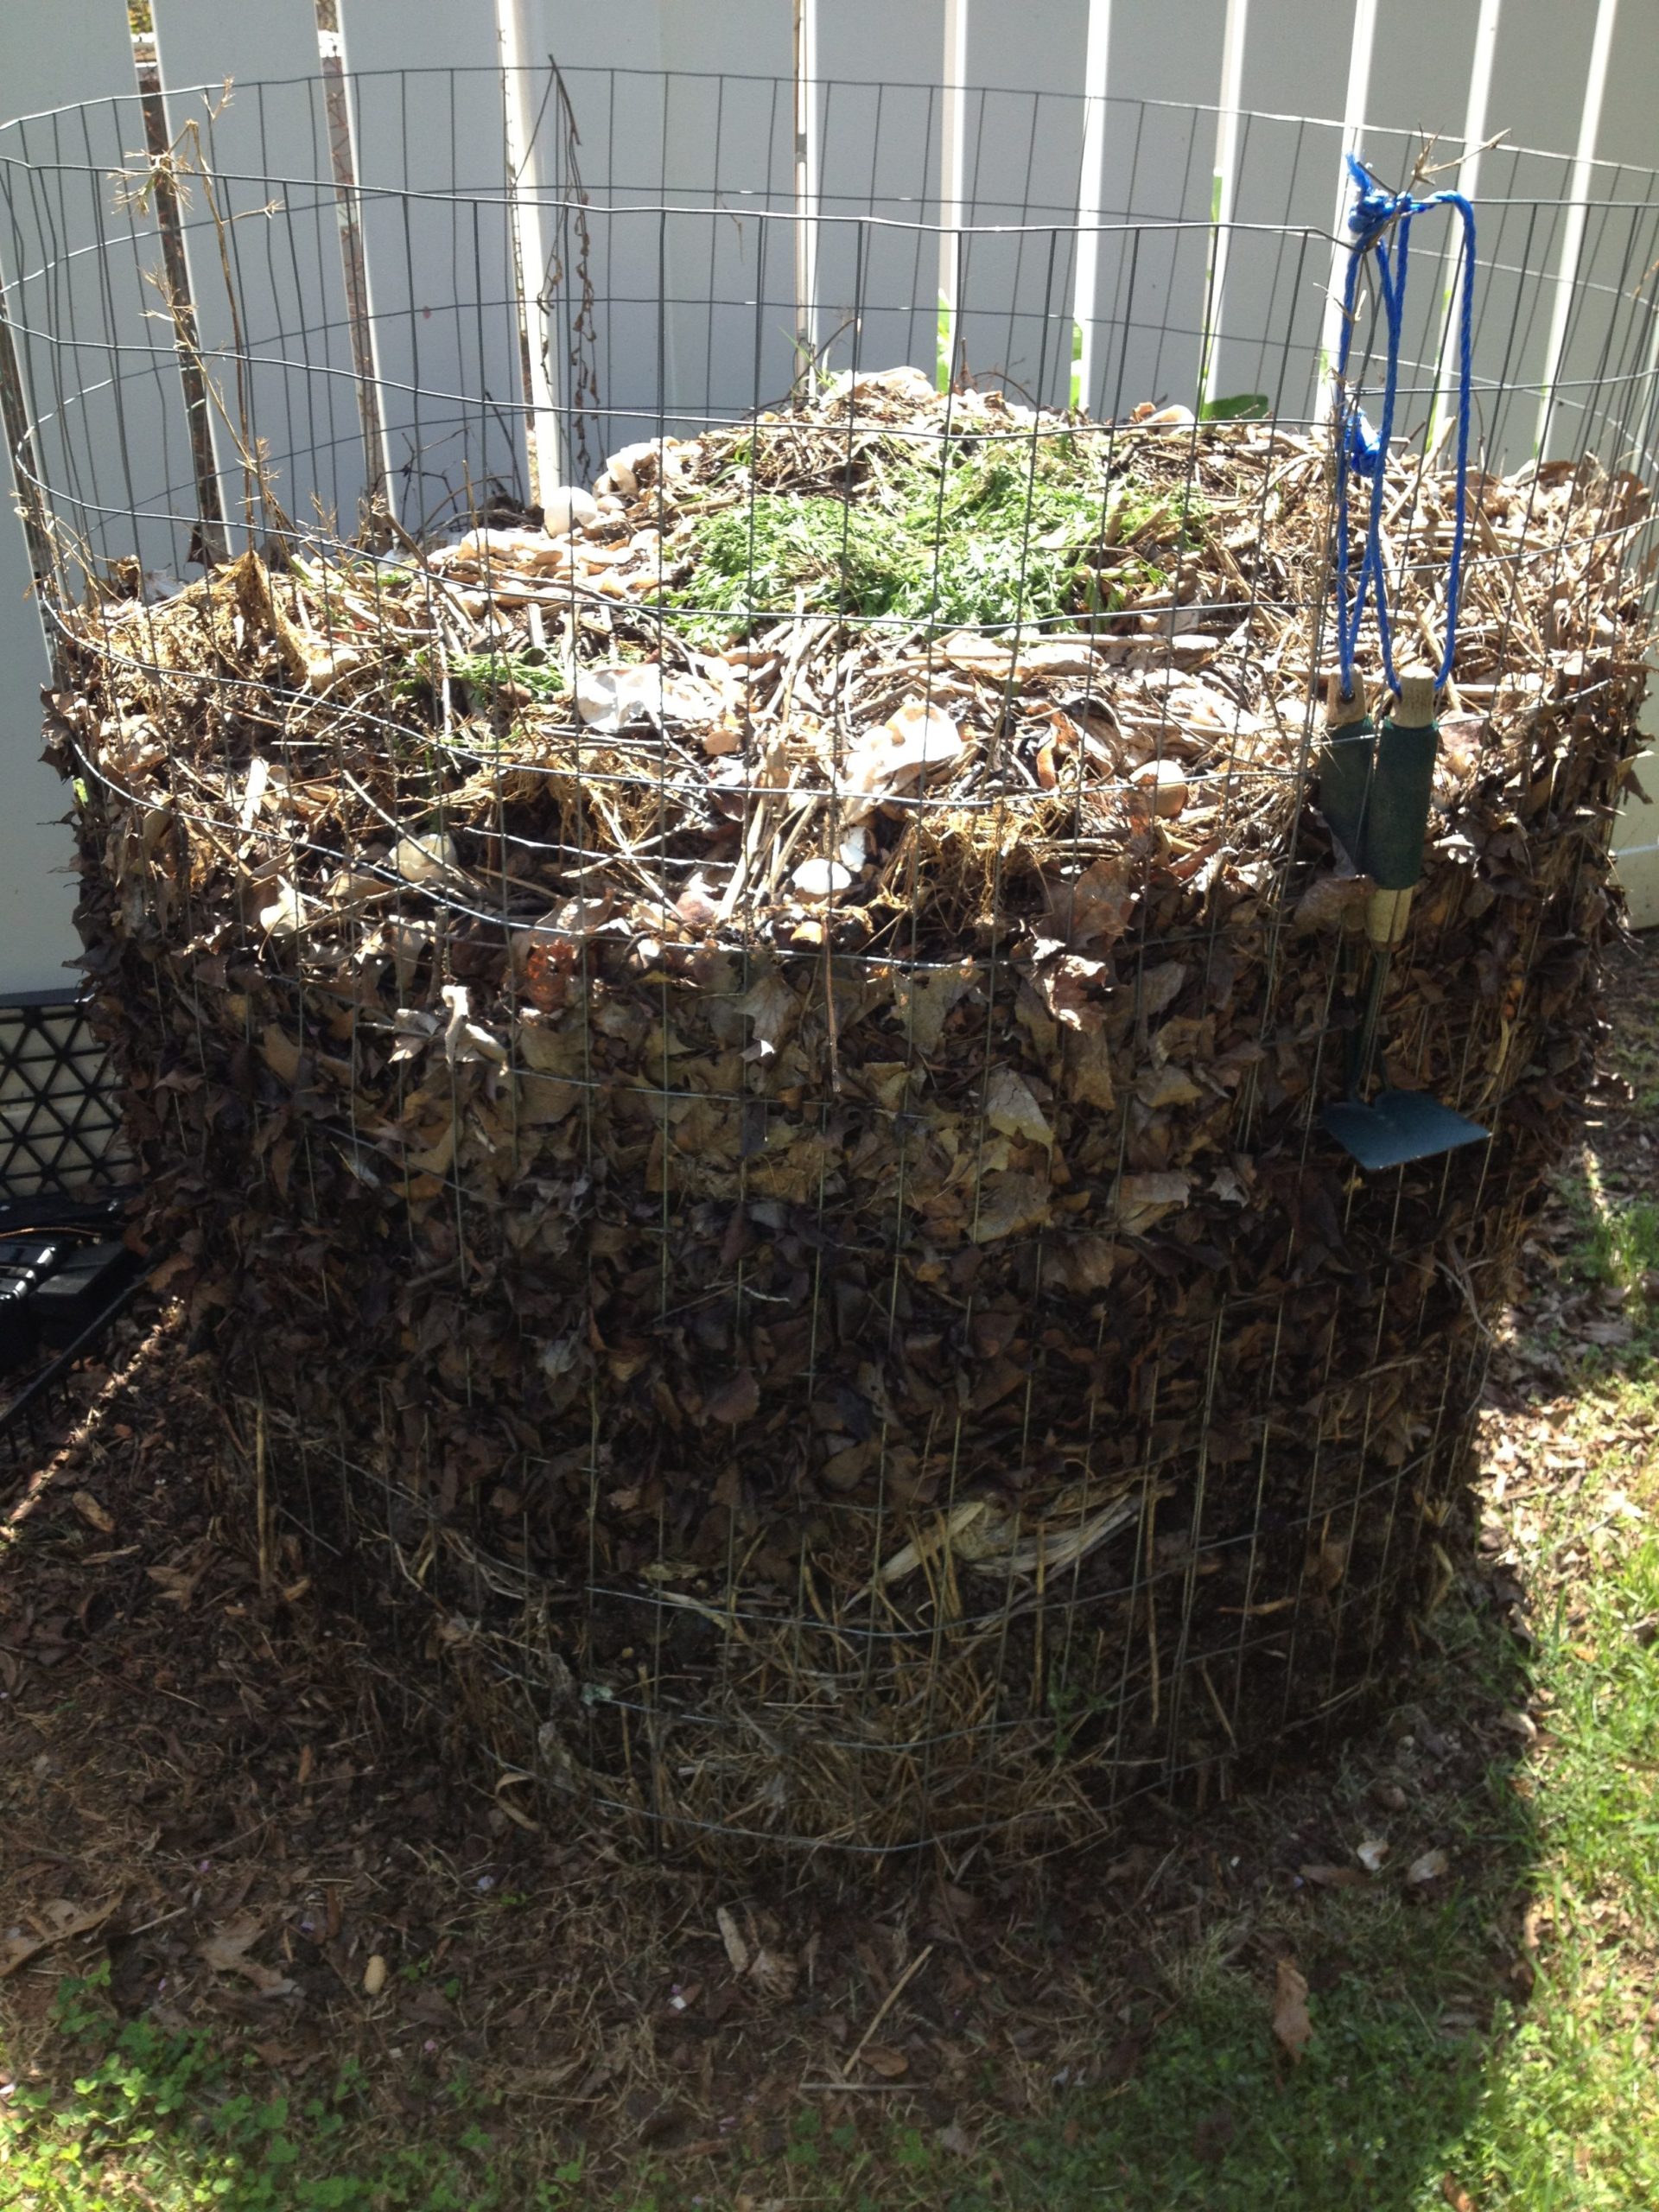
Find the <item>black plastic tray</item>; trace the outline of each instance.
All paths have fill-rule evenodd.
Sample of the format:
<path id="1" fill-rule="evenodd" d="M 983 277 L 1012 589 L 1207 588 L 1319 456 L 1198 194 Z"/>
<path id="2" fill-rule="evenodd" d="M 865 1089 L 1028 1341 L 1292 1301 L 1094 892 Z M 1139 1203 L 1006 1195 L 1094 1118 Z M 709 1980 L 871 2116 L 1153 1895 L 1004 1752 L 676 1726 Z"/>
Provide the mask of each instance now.
<path id="1" fill-rule="evenodd" d="M 50 1361 L 0 1413 L 0 1475 L 35 1470 L 41 1449 L 54 1440 L 66 1421 L 80 1410 L 68 1385 L 74 1367 L 100 1347 L 116 1320 L 144 1287 L 145 1275 L 142 1273 L 126 1283 L 73 1342 Z"/>

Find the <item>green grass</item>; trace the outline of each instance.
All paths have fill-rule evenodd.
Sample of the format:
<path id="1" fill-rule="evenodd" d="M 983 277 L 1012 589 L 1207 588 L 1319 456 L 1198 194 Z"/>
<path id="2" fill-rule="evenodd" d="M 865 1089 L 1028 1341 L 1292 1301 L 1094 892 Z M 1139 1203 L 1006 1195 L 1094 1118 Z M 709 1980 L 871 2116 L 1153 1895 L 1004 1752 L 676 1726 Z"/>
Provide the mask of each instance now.
<path id="1" fill-rule="evenodd" d="M 1659 2203 L 1659 2096 L 1643 2018 L 1656 1994 L 1652 1971 L 1659 1936 L 1659 1649 L 1634 1632 L 1659 1609 L 1659 1539 L 1615 1507 L 1611 1530 L 1602 1516 L 1623 1490 L 1612 1484 L 1548 1530 L 1557 1546 L 1581 1541 L 1592 1567 L 1541 1628 L 1535 1678 L 1550 1745 L 1538 1758 L 1539 1889 L 1556 1929 L 1532 2005 L 1492 2068 L 1463 2147 L 1466 2185 L 1479 2205 L 1590 2212 Z M 1631 1471 L 1649 1515 L 1659 1508 L 1659 1489 L 1650 1471 Z M 1630 1410 L 1631 1392 L 1616 1391 L 1614 1402 Z"/>
<path id="2" fill-rule="evenodd" d="M 1659 1929 L 1659 1659 L 1640 1639 L 1641 1624 L 1659 1618 L 1659 1538 L 1647 1535 L 1613 1576 L 1594 1578 L 1586 1621 L 1570 1630 L 1558 1621 L 1550 1633 L 1555 1643 L 1595 1652 L 1593 1662 L 1558 1665 L 1548 1726 L 1562 1746 L 1546 1802 L 1546 1834 L 1580 1897 L 1618 1897 L 1652 1929 Z"/>
<path id="3" fill-rule="evenodd" d="M 495 2142 L 469 2107 L 464 2082 L 452 2086 L 442 2138 L 388 2145 L 365 2129 L 362 2075 L 348 2062 L 327 2092 L 296 2101 L 262 2090 L 267 2071 L 251 2053 L 240 2064 L 219 2052 L 206 2035 L 168 2032 L 146 2018 L 117 2022 L 103 1996 L 107 1975 L 60 1985 L 56 2022 L 67 2079 L 58 2083 L 16 2082 L 0 2117 L 0 2204 L 10 2212 L 124 2212 L 137 2205 L 164 2212 L 213 2205 L 226 2212 L 572 2212 L 583 2202 L 582 2160 L 549 2161 L 546 2172 L 501 2171 Z"/>
<path id="4" fill-rule="evenodd" d="M 1531 1701 L 1545 1731 L 1521 1763 L 1495 1758 L 1480 1787 L 1431 1815 L 1450 1852 L 1449 1894 L 1436 1902 L 1410 1894 L 1400 1866 L 1370 1886 L 1307 1897 L 1300 1910 L 1261 1904 L 1166 1964 L 1171 2012 L 1127 2087 L 1071 2094 L 1039 2125 L 987 2132 L 969 2171 L 927 2132 L 894 2130 L 873 2166 L 884 2178 L 872 2188 L 868 2138 L 840 2160 L 833 2139 L 808 2138 L 818 2190 L 789 2202 L 973 2212 L 1272 2212 L 1287 2203 L 1332 2212 L 1438 2212 L 1461 2201 L 1482 2212 L 1629 2212 L 1659 2203 L 1659 2094 L 1652 2050 L 1659 1924 L 1659 1645 L 1641 1626 L 1659 1614 L 1659 1540 L 1638 1515 L 1659 1514 L 1654 1470 L 1611 1454 L 1607 1478 L 1547 1518 L 1541 1548 L 1594 1560 L 1543 1622 L 1524 1678 L 1506 1634 L 1471 1609 L 1443 1622 L 1439 1704 Z M 1272 1955 L 1293 1955 L 1313 1980 L 1312 2044 L 1294 2065 L 1270 2035 Z M 1524 2005 L 1499 1993 L 1521 1901 L 1542 1926 L 1536 1984 Z M 1583 1410 L 1591 1434 L 1655 1412 L 1652 1385 L 1614 1382 Z"/>
<path id="5" fill-rule="evenodd" d="M 1217 1964 L 1198 1973 L 1129 2092 L 1095 2107 L 1085 2094 L 1065 2121 L 1026 2136 L 1001 2192 L 970 2188 L 953 2199 L 959 2210 L 1039 2203 L 1058 2212 L 1092 2204 L 1248 2212 L 1292 2201 L 1332 2212 L 1427 2212 L 1447 2202 L 1446 2177 L 1484 2212 L 1617 2212 L 1659 2203 L 1659 2094 L 1642 2016 L 1653 1999 L 1652 1963 L 1659 1928 L 1659 1652 L 1630 1632 L 1659 1608 L 1659 1540 L 1646 1535 L 1603 1561 L 1571 1626 L 1565 1608 L 1542 1627 L 1533 1674 L 1554 1743 L 1531 1762 L 1541 1785 L 1529 1800 L 1497 1771 L 1467 1808 L 1452 1853 L 1454 1893 L 1438 1907 L 1418 1908 L 1390 1885 L 1324 1898 L 1297 1955 L 1340 1961 L 1340 1980 L 1311 2004 L 1315 2037 L 1299 2068 L 1287 2064 L 1266 2033 L 1262 1970 Z M 1529 2005 L 1471 2020 L 1478 1991 L 1491 1984 L 1492 1930 L 1517 1876 L 1545 1899 L 1554 1930 Z M 1459 1664 L 1491 1664 L 1476 1634 L 1452 1648 Z"/>
<path id="6" fill-rule="evenodd" d="M 1272 412 L 1270 396 L 1261 393 L 1245 393 L 1205 400 L 1198 410 L 1199 418 L 1204 421 L 1265 420 Z"/>
<path id="7" fill-rule="evenodd" d="M 1068 437 L 1052 438 L 1036 448 L 1023 440 L 982 445 L 953 440 L 937 465 L 899 441 L 885 442 L 872 484 L 856 498 L 758 490 L 749 499 L 694 517 L 683 551 L 694 565 L 688 581 L 664 592 L 665 604 L 689 611 L 683 628 L 708 644 L 748 635 L 772 618 L 802 612 L 881 619 L 929 627 L 1039 628 L 1121 608 L 1127 596 L 1160 585 L 1199 520 L 1198 503 L 1177 492 L 1170 503 L 1123 479 L 1104 486 Z M 1109 558 L 1105 582 L 1096 568 L 1103 536 L 1110 546 L 1135 547 Z"/>
<path id="8" fill-rule="evenodd" d="M 1155 2211 L 1253 2212 L 1291 2202 L 1338 2212 L 1428 2212 L 1464 2197 L 1480 2212 L 1630 2212 L 1659 2203 L 1659 1473 L 1651 1441 L 1659 1401 L 1643 1319 L 1621 1372 L 1597 1374 L 1558 1435 L 1589 1470 L 1578 1494 L 1545 1495 L 1530 1535 L 1535 1575 L 1560 1574 L 1523 1675 L 1506 1633 L 1471 1610 L 1441 1622 L 1440 1702 L 1529 1705 L 1542 1732 L 1518 1763 L 1495 1760 L 1480 1790 L 1434 1811 L 1450 1845 L 1450 1896 L 1426 1908 L 1393 1880 L 1321 1897 L 1298 1929 L 1255 1916 L 1248 1959 L 1227 1958 L 1227 1930 L 1173 1974 L 1176 2009 L 1129 2088 L 1105 2100 L 1079 2094 L 1067 2112 L 1007 2147 L 998 2183 L 969 2183 L 945 2199 L 956 2212 L 1040 2205 L 1052 2212 L 1099 2203 Z M 1322 1964 L 1335 1979 L 1310 2000 L 1315 2036 L 1300 2066 L 1290 2066 L 1266 2032 L 1269 2000 L 1261 1949 L 1281 1937 L 1310 1974 Z M 1605 1208 L 1572 1263 L 1584 1279 L 1628 1283 L 1654 1265 L 1655 1209 L 1642 1201 Z M 1542 1936 L 1530 2001 L 1492 2000 L 1518 1897 Z"/>
<path id="9" fill-rule="evenodd" d="M 1586 1221 L 1584 1240 L 1573 1257 L 1579 1272 L 1586 1281 L 1611 1284 L 1627 1293 L 1645 1292 L 1645 1278 L 1659 1275 L 1659 1204 L 1646 1200 L 1609 1204 L 1604 1200 L 1591 1211 Z"/>

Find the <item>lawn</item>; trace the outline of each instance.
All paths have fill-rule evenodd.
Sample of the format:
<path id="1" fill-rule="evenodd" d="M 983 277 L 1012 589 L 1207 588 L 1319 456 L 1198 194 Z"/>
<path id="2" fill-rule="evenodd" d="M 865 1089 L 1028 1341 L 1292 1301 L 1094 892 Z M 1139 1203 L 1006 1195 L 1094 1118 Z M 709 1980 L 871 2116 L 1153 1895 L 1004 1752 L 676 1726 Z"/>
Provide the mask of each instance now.
<path id="1" fill-rule="evenodd" d="M 1649 1149 L 1659 1089 L 1652 955 L 1622 964 L 1616 1065 L 1593 1106 L 1586 1146 L 1532 1236 L 1527 1295 L 1498 1337 L 1480 1448 L 1478 1532 L 1428 1616 L 1391 1711 L 1344 1754 L 1199 1818 L 1172 1808 L 1102 1855 L 1051 1860 L 1015 1882 L 881 1885 L 849 1945 L 866 1957 L 861 2011 L 842 2032 L 890 2056 L 839 2087 L 830 2031 L 843 1999 L 832 1974 L 767 2012 L 722 2001 L 713 1878 L 638 1872 L 464 1807 L 454 1833 L 489 1845 L 411 1846 L 423 1822 L 444 1832 L 446 1785 L 416 1740 L 373 1770 L 387 1810 L 349 1830 L 313 1807 L 334 1757 L 367 1726 L 340 1710 L 356 1657 L 341 1649 L 306 1677 L 232 1576 L 207 1605 L 219 1652 L 264 1652 L 266 1719 L 232 1729 L 224 1757 L 261 1839 L 255 1860 L 196 1827 L 203 1757 L 187 1713 L 151 1722 L 73 1653 L 18 1690 L 7 1723 L 3 1980 L 11 2070 L 0 2106 L 0 2208 L 57 2212 L 118 2207 L 592 2208 L 596 2212 L 766 2207 L 1249 2212 L 1292 2202 L 1327 2212 L 1611 2212 L 1659 2203 L 1659 1275 Z M 120 1907 L 77 1936 L 20 1903 L 55 1849 Z M 231 1969 L 208 1982 L 197 1936 L 161 1949 L 224 1873 L 213 1911 Z M 907 2034 L 942 2053 L 925 2088 L 906 2081 Z M 352 1978 L 310 1974 L 312 1915 L 318 1957 L 339 1958 L 355 1923 Z M 810 1916 L 806 1887 L 742 1909 Z M 67 1503 L 48 1541 L 71 1548 L 89 1535 Z M 208 1706 L 203 1671 L 159 1694 Z M 314 1735 L 281 1733 L 315 1709 Z"/>

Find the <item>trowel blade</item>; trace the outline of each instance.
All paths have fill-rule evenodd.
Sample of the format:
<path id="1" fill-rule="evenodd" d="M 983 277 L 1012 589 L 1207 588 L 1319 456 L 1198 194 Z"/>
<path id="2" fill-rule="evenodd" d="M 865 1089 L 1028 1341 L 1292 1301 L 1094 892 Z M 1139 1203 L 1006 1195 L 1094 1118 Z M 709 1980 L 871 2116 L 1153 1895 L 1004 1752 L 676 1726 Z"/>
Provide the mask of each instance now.
<path id="1" fill-rule="evenodd" d="M 1327 1131 L 1366 1171 L 1375 1172 L 1448 1152 L 1489 1138 L 1490 1132 L 1424 1093 L 1385 1089 L 1368 1104 L 1345 1099 L 1325 1106 L 1322 1120 Z"/>

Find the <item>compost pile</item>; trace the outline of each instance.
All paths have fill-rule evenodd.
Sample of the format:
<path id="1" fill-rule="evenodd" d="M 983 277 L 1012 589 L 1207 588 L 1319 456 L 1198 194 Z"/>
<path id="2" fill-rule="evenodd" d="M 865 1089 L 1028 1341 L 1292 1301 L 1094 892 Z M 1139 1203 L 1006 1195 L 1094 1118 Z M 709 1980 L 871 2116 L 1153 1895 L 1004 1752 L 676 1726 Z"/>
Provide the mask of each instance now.
<path id="1" fill-rule="evenodd" d="M 1329 441 L 1168 410 L 1098 425 L 894 372 L 848 378 L 755 422 L 626 448 L 597 484 L 430 545 L 321 546 L 288 529 L 164 599 L 106 577 L 76 610 L 54 727 L 84 793 L 85 929 L 173 1278 L 256 1421 L 278 1503 L 302 1522 L 385 1544 L 390 1575 L 426 1605 L 506 1767 L 695 1837 L 736 1832 L 868 1847 L 1088 1823 L 1135 1788 L 1181 1769 L 1219 1783 L 1236 1754 L 1357 1694 L 1435 1578 L 1486 1325 L 1588 1067 L 1609 821 L 1633 740 L 1644 634 L 1624 563 L 1646 502 L 1637 480 L 1586 461 L 1473 480 L 1462 620 L 1424 876 L 1383 1003 L 1387 1076 L 1483 1121 L 1493 1142 L 1364 1182 L 1321 1132 L 1365 981 L 1364 898 L 1314 804 L 1329 594 Z M 1400 660 L 1439 658 L 1452 480 L 1403 458 L 1383 493 Z"/>

